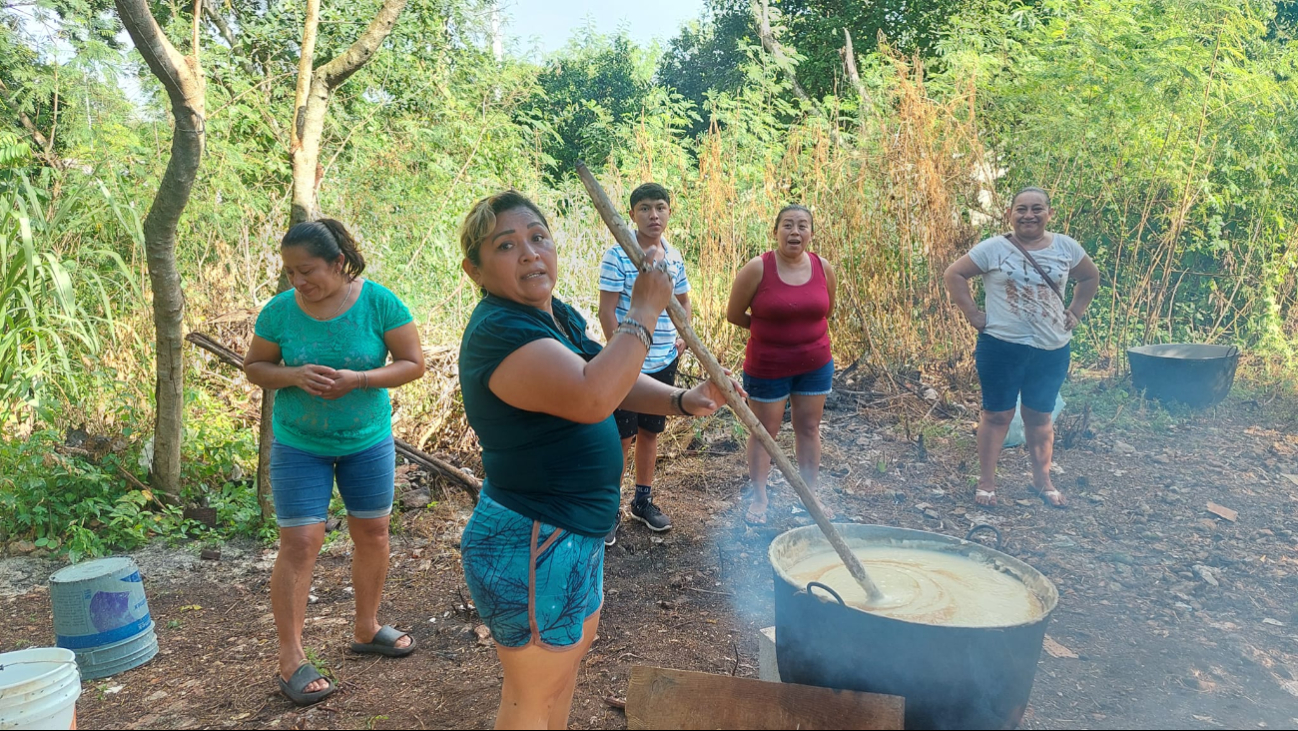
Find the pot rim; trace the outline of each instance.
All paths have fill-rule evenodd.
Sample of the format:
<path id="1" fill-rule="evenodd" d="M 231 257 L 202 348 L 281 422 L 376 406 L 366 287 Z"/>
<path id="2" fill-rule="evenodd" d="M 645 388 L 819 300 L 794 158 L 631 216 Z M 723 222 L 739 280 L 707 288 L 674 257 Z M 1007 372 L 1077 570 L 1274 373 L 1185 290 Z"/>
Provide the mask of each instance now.
<path id="1" fill-rule="evenodd" d="M 1168 361 L 1205 361 L 1220 360 L 1227 361 L 1238 358 L 1240 354 L 1239 346 L 1202 343 L 1163 343 L 1134 346 L 1127 348 L 1127 354 Z M 1199 355 L 1179 354 L 1169 354 L 1162 351 L 1178 348 L 1199 349 L 1203 354 Z"/>
<path id="2" fill-rule="evenodd" d="M 1014 624 L 977 626 L 946 624 L 930 624 L 905 620 L 865 611 L 849 605 L 843 605 L 848 609 L 882 620 L 943 630 L 992 630 L 999 631 L 1031 626 L 1047 621 L 1058 606 L 1059 596 L 1057 587 L 1042 572 L 1023 561 L 998 550 L 953 536 L 927 531 L 874 524 L 846 523 L 833 523 L 850 547 L 854 541 L 867 542 L 906 542 L 935 544 L 945 550 L 956 549 L 956 553 L 966 556 L 978 556 L 1001 565 L 1042 602 L 1042 613 L 1034 619 Z M 825 550 L 833 550 L 819 527 L 814 524 L 789 530 L 775 537 L 768 548 L 768 561 L 778 577 L 788 584 L 806 591 L 805 585 L 793 579 L 776 557 L 777 548 L 794 540 L 807 536 L 824 545 Z M 835 601 L 817 592 L 811 595 L 824 602 Z"/>

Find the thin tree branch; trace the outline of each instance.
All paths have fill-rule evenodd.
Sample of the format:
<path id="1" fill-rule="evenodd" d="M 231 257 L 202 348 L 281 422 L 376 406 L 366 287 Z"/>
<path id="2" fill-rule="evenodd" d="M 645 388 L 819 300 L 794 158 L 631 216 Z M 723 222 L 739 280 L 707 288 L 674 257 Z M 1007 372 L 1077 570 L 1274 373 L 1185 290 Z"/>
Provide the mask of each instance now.
<path id="1" fill-rule="evenodd" d="M 343 83 L 370 60 L 389 35 L 407 4 L 407 0 L 386 0 L 374 19 L 357 40 L 343 53 L 318 69 L 317 73 L 321 76 L 327 88 L 331 92 Z"/>
<path id="2" fill-rule="evenodd" d="M 301 149 L 304 130 L 308 96 L 312 83 L 314 64 L 314 52 L 319 21 L 319 0 L 307 0 L 298 76 L 293 108 L 293 118 L 290 128 L 290 155 Z"/>
<path id="3" fill-rule="evenodd" d="M 862 105 L 867 105 L 870 100 L 858 72 L 851 35 L 847 28 L 843 28 L 845 40 L 845 45 L 842 51 L 845 66 L 849 79 L 855 88 Z"/>
<path id="4" fill-rule="evenodd" d="M 831 141 L 837 146 L 841 146 L 841 139 L 838 132 L 837 121 L 820 105 L 813 101 L 797 80 L 794 62 L 785 52 L 781 45 L 775 37 L 770 24 L 768 0 L 753 0 L 753 11 L 757 22 L 759 35 L 763 48 L 775 59 L 776 63 L 787 75 L 793 92 L 800 100 L 808 104 L 826 120 Z"/>
<path id="5" fill-rule="evenodd" d="M 842 51 L 845 67 L 851 82 L 859 88 L 861 81 L 856 67 L 854 50 L 849 30 L 847 28 L 843 28 L 845 39 L 845 45 Z"/>
<path id="6" fill-rule="evenodd" d="M 210 1 L 203 2 L 202 8 L 204 14 L 213 24 L 232 50 L 237 46 L 237 40 L 224 16 L 217 12 Z M 245 60 L 241 58 L 240 61 Z"/>
<path id="7" fill-rule="evenodd" d="M 191 48 L 194 69 L 200 68 L 200 38 L 202 11 L 204 4 L 204 0 L 194 0 L 194 5 L 192 15 L 192 43 Z"/>
<path id="8" fill-rule="evenodd" d="M 53 152 L 53 142 L 43 134 L 27 114 L 9 94 L 9 88 L 0 79 L 0 87 L 5 105 L 17 118 L 22 127 L 26 130 L 38 147 L 41 155 L 52 168 L 62 169 L 62 162 Z"/>
<path id="9" fill-rule="evenodd" d="M 769 20 L 769 8 L 767 0 L 755 0 L 753 7 L 758 25 L 759 38 L 764 49 L 774 57 L 777 63 L 783 68 L 789 68 L 791 61 L 785 53 L 782 47 L 775 38 Z M 810 103 L 811 99 L 799 83 L 792 70 L 787 72 L 793 91 L 798 98 Z"/>
<path id="10" fill-rule="evenodd" d="M 212 6 L 212 0 L 195 0 L 201 2 L 202 12 L 217 29 L 222 38 L 226 41 L 230 48 L 232 57 L 250 79 L 266 76 L 249 59 L 237 52 L 238 40 L 226 19 Z M 270 129 L 277 143 L 283 141 L 282 129 L 273 114 L 263 105 L 257 109 L 262 119 Z M 214 73 L 214 78 L 235 99 L 243 95 L 236 93 L 232 85 Z M 253 85 L 252 89 L 269 84 L 269 79 Z"/>

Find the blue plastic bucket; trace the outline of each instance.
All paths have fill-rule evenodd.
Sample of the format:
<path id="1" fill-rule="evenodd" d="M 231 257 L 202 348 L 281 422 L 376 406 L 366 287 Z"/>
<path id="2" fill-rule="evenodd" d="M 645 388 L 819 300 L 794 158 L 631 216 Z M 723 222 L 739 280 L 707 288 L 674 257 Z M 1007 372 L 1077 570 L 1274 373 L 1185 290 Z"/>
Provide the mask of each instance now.
<path id="1" fill-rule="evenodd" d="M 83 680 L 102 678 L 136 667 L 150 660 L 157 652 L 157 641 L 138 567 L 129 557 L 113 557 L 67 566 L 50 577 L 50 594 L 53 610 L 56 645 L 74 651 Z"/>

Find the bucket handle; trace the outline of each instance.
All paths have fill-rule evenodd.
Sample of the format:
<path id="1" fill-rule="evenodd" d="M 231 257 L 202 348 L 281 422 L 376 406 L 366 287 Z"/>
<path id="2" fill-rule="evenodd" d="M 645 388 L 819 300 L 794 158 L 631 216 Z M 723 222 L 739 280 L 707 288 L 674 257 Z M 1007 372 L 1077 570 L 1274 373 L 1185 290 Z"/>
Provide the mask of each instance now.
<path id="1" fill-rule="evenodd" d="M 840 605 L 846 606 L 846 604 L 840 595 L 832 588 L 820 582 L 813 581 L 808 583 L 806 587 L 806 591 L 810 596 L 812 593 L 812 588 L 818 588 L 823 589 L 831 595 L 838 601 Z"/>
<path id="2" fill-rule="evenodd" d="M 13 661 L 4 663 L 0 663 L 0 672 L 10 667 L 18 665 L 39 664 L 72 665 L 77 665 L 76 660 L 21 660 L 19 661 Z"/>
<path id="3" fill-rule="evenodd" d="M 1002 550 L 1003 544 L 1003 540 L 1001 532 L 994 526 L 986 523 L 982 523 L 972 527 L 965 536 L 964 540 L 970 541 L 973 536 L 980 531 L 985 530 L 990 530 L 995 535 L 996 541 L 995 547 L 997 551 Z"/>
<path id="4" fill-rule="evenodd" d="M 1234 358 L 1238 356 L 1240 351 L 1239 346 L 1233 343 L 1227 353 L 1226 358 Z"/>

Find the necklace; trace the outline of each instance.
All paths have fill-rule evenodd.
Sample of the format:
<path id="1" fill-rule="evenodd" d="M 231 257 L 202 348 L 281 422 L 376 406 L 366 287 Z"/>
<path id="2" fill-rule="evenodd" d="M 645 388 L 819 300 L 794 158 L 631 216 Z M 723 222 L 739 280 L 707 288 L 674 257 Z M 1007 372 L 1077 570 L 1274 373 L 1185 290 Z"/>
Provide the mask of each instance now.
<path id="1" fill-rule="evenodd" d="M 297 295 L 299 306 L 310 316 L 314 319 L 321 321 L 334 319 L 340 314 L 350 298 L 350 294 L 352 290 L 352 285 L 355 280 L 349 280 L 346 293 L 335 312 L 327 318 L 318 318 L 307 309 L 305 305 L 305 300 L 302 299 L 300 293 Z"/>
<path id="2" fill-rule="evenodd" d="M 552 311 L 551 315 L 552 319 L 562 334 L 570 341 L 575 343 L 573 336 L 569 333 L 567 329 L 556 315 Z"/>

